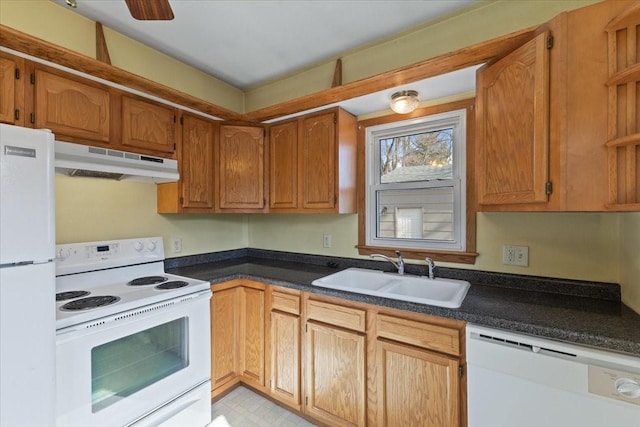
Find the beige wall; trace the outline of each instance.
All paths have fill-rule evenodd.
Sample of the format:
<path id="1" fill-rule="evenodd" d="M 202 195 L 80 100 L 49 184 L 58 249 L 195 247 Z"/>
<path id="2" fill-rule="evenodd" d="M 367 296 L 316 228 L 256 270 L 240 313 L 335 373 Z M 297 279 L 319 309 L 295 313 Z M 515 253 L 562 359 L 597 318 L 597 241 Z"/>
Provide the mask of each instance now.
<path id="1" fill-rule="evenodd" d="M 620 255 L 619 259 L 620 267 L 620 283 L 623 284 L 623 301 L 640 313 L 640 212 L 620 213 Z"/>
<path id="2" fill-rule="evenodd" d="M 618 213 L 478 213 L 477 248 L 479 255 L 474 266 L 445 263 L 437 263 L 443 266 L 520 274 L 614 282 L 618 281 L 619 248 L 618 243 L 619 228 Z M 357 215 L 255 215 L 249 217 L 249 247 L 349 257 L 359 257 L 355 246 L 357 242 Z M 529 267 L 502 266 L 502 244 L 529 245 Z M 332 234 L 333 249 L 322 248 L 323 233 Z"/>
<path id="3" fill-rule="evenodd" d="M 246 215 L 161 215 L 156 212 L 156 185 L 147 183 L 119 182 L 101 179 L 68 177 L 56 175 L 56 239 L 59 244 L 90 241 L 155 236 L 163 237 L 167 257 L 181 256 L 247 247 L 248 243 L 248 228 Z M 172 254 L 169 249 L 169 238 L 182 237 L 182 254 Z"/>

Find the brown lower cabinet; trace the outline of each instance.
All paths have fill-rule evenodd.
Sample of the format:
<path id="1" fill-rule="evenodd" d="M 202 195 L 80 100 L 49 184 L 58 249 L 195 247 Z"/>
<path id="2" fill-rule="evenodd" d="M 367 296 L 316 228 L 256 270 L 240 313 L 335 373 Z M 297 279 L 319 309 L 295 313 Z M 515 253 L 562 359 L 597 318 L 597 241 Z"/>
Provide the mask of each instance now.
<path id="1" fill-rule="evenodd" d="M 270 341 L 265 355 L 268 360 L 266 364 L 269 370 L 269 395 L 275 399 L 298 411 L 301 411 L 301 323 L 300 292 L 292 290 L 270 286 L 267 289 L 267 299 L 270 313 L 269 332 Z"/>
<path id="2" fill-rule="evenodd" d="M 426 426 L 443 427 L 466 426 L 466 386 L 464 342 L 464 322 L 318 295 L 247 280 L 236 280 L 212 285 L 212 398 L 219 397 L 238 383 L 246 384 L 275 401 L 322 425 L 335 426 Z"/>
<path id="3" fill-rule="evenodd" d="M 211 301 L 211 343 L 212 347 L 211 358 L 212 398 L 216 397 L 241 382 L 245 383 L 257 389 L 262 389 L 264 385 L 264 352 L 265 332 L 264 301 L 265 285 L 257 282 L 235 280 L 212 286 L 213 295 Z"/>

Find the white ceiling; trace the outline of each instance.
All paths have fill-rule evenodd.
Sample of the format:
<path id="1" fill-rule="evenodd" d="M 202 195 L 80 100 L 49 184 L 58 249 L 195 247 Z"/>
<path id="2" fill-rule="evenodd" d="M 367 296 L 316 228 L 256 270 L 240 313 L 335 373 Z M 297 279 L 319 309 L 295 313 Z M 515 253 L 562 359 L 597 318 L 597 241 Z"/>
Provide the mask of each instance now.
<path id="1" fill-rule="evenodd" d="M 51 0 L 57 3 L 207 73 L 240 89 L 247 89 L 317 64 L 332 60 L 350 50 L 358 48 L 468 6 L 479 0 L 170 0 L 175 17 L 173 21 L 137 21 L 131 17 L 124 0 L 77 0 L 77 9 L 69 8 L 64 0 Z M 429 100 L 473 90 L 475 85 L 474 68 L 457 72 L 452 75 L 417 83 L 340 103 L 345 108 L 357 116 L 386 109 L 392 92 L 406 88 L 417 90 L 422 94 L 430 93 Z"/>

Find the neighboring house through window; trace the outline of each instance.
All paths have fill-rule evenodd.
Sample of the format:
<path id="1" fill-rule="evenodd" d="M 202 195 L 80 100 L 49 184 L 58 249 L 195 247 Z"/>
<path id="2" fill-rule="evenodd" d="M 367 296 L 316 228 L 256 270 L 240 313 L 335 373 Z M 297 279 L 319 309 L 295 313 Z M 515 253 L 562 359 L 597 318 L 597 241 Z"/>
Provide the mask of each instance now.
<path id="1" fill-rule="evenodd" d="M 364 171 L 365 175 L 364 224 L 364 239 L 360 235 L 361 247 L 398 249 L 402 248 L 414 251 L 426 251 L 465 252 L 475 250 L 475 238 L 471 248 L 468 247 L 467 206 L 467 122 L 468 108 L 458 106 L 455 110 L 446 110 L 411 118 L 368 125 L 364 121 Z"/>

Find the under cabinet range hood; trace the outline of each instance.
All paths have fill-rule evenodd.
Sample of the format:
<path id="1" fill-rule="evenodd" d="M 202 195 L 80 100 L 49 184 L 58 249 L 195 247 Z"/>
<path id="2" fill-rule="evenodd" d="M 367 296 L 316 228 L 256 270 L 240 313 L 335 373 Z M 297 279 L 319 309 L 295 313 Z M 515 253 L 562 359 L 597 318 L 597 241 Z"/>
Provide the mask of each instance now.
<path id="1" fill-rule="evenodd" d="M 69 176 L 103 178 L 117 180 L 131 180 L 156 183 L 177 182 L 179 178 L 177 160 L 169 159 L 134 153 L 59 141 L 55 141 L 55 169 L 57 173 Z"/>

